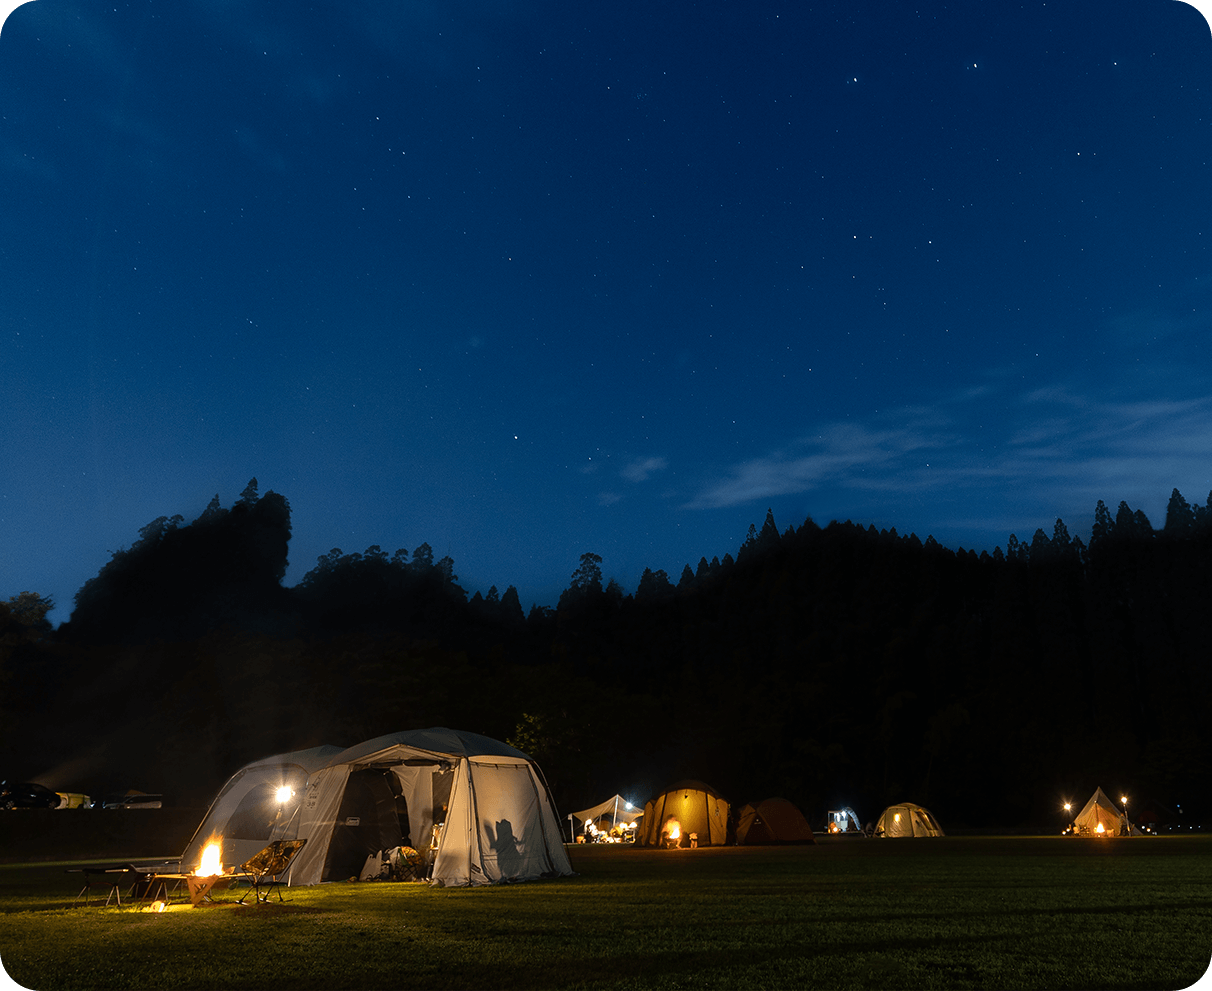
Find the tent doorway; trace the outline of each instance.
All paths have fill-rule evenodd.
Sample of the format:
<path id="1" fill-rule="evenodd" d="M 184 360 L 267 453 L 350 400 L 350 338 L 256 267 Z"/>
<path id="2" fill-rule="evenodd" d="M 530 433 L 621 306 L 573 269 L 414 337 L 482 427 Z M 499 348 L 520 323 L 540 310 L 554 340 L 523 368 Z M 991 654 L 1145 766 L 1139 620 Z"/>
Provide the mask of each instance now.
<path id="1" fill-rule="evenodd" d="M 390 770 L 379 768 L 368 768 L 350 772 L 338 811 L 324 867 L 324 876 L 331 878 L 358 877 L 368 857 L 404 844 L 397 809 L 398 786 Z"/>

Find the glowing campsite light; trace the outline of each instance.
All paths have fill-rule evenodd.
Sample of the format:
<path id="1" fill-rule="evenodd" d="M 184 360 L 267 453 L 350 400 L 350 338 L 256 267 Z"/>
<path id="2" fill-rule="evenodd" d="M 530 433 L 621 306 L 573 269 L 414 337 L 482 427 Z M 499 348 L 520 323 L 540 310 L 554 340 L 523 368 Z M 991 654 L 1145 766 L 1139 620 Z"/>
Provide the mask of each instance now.
<path id="1" fill-rule="evenodd" d="M 899 823 L 901 819 L 901 814 L 898 812 L 894 814 L 894 822 Z"/>
<path id="2" fill-rule="evenodd" d="M 1101 834 L 1105 832 L 1104 825 L 1100 822 L 1096 825 L 1095 833 Z"/>
<path id="3" fill-rule="evenodd" d="M 221 842 L 216 839 L 207 844 L 203 850 L 201 860 L 195 872 L 196 875 L 206 877 L 218 875 L 224 873 L 221 857 Z"/>
<path id="4" fill-rule="evenodd" d="M 293 789 L 286 785 L 283 786 L 278 788 L 275 794 L 276 799 L 279 804 L 284 804 L 292 798 L 294 794 Z"/>
<path id="5" fill-rule="evenodd" d="M 1072 807 L 1070 802 L 1065 802 L 1063 807 L 1066 812 L 1070 812 Z"/>

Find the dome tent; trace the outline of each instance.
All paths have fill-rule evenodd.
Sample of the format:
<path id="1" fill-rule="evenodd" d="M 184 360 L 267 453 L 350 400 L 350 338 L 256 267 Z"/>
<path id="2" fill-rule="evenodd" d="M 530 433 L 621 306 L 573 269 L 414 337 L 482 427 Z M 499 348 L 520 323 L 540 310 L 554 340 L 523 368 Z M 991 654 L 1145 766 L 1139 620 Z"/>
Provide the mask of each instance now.
<path id="1" fill-rule="evenodd" d="M 754 805 L 746 805 L 739 813 L 736 840 L 738 845 L 810 844 L 816 842 L 810 826 L 800 810 L 788 800 L 781 798 L 769 798 Z"/>
<path id="2" fill-rule="evenodd" d="M 426 850 L 436 824 L 440 824 L 431 880 L 449 886 L 479 885 L 572 874 L 548 788 L 537 765 L 522 751 L 482 735 L 439 727 L 384 735 L 340 752 L 310 777 L 303 802 L 280 838 L 307 840 L 293 861 L 287 880 L 294 886 L 357 876 L 368 857 L 406 844 Z"/>
<path id="3" fill-rule="evenodd" d="M 941 827 L 933 815 L 923 807 L 910 803 L 901 803 L 887 807 L 876 823 L 874 835 L 878 837 L 940 837 L 945 835 Z"/>
<path id="4" fill-rule="evenodd" d="M 729 804 L 710 786 L 698 781 L 686 780 L 677 783 L 661 794 L 649 800 L 645 806 L 641 834 L 636 842 L 646 846 L 660 846 L 661 834 L 667 820 L 672 817 L 678 821 L 683 837 L 696 832 L 699 846 L 724 845 L 727 839 Z"/>
<path id="5" fill-rule="evenodd" d="M 293 814 L 302 798 L 309 777 L 343 750 L 340 746 L 326 745 L 304 750 L 276 755 L 253 761 L 236 771 L 219 791 L 181 858 L 182 870 L 191 870 L 200 862 L 203 848 L 212 836 L 220 837 L 224 864 L 240 865 L 266 847 Z"/>

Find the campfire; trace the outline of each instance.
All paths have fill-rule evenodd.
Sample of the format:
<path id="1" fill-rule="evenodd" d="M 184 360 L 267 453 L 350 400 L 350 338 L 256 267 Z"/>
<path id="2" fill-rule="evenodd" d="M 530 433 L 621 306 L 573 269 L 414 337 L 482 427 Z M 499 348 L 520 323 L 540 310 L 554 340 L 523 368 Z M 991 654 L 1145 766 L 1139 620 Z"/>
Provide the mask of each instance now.
<path id="1" fill-rule="evenodd" d="M 212 877 L 225 873 L 221 857 L 221 837 L 212 837 L 204 848 L 200 862 L 194 873 L 200 877 Z"/>
<path id="2" fill-rule="evenodd" d="M 674 816 L 670 816 L 666 821 L 662 833 L 662 845 L 671 848 L 675 848 L 680 845 L 681 835 L 681 827 L 679 822 Z"/>

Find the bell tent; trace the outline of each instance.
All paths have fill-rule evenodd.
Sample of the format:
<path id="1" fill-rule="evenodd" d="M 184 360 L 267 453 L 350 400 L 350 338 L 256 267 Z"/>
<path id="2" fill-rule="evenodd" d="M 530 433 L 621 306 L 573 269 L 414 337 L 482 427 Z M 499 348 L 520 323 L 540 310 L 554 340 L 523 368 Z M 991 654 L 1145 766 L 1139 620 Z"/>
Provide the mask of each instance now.
<path id="1" fill-rule="evenodd" d="M 432 855 L 432 881 L 449 886 L 479 885 L 573 874 L 548 788 L 538 767 L 526 754 L 504 743 L 476 734 L 439 727 L 382 736 L 342 751 L 310 777 L 302 803 L 281 838 L 307 840 L 293 861 L 287 881 L 294 886 L 359 876 L 369 858 L 404 845 Z"/>
<path id="2" fill-rule="evenodd" d="M 746 805 L 739 814 L 736 837 L 737 845 L 745 845 L 811 844 L 816 842 L 811 827 L 802 813 L 794 804 L 784 798 L 770 798 L 753 805 Z"/>
<path id="3" fill-rule="evenodd" d="M 1074 819 L 1074 831 L 1075 835 L 1096 836 L 1115 836 L 1124 835 L 1126 829 L 1128 835 L 1142 835 L 1140 830 L 1128 822 L 1125 812 L 1112 801 L 1100 788 L 1096 788 L 1095 792 Z"/>
<path id="4" fill-rule="evenodd" d="M 726 841 L 729 805 L 713 788 L 699 781 L 687 780 L 678 783 L 646 803 L 639 843 L 646 846 L 662 846 L 662 833 L 671 818 L 677 821 L 685 845 L 690 834 L 697 834 L 697 845 L 724 845 Z"/>
<path id="5" fill-rule="evenodd" d="M 923 807 L 910 803 L 903 803 L 887 807 L 876 824 L 874 835 L 885 837 L 940 837 L 945 835 L 943 830 L 933 815 Z"/>
<path id="6" fill-rule="evenodd" d="M 287 823 L 302 798 L 309 777 L 342 751 L 342 747 L 327 745 L 300 751 L 276 755 L 251 762 L 234 773 L 215 798 L 183 854 L 181 864 L 182 871 L 194 870 L 200 862 L 204 846 L 215 836 L 221 841 L 221 854 L 224 864 L 231 866 L 242 864 L 262 850 Z"/>

